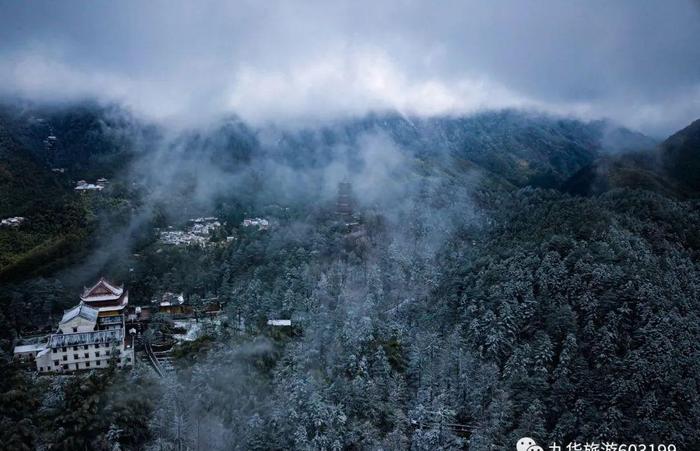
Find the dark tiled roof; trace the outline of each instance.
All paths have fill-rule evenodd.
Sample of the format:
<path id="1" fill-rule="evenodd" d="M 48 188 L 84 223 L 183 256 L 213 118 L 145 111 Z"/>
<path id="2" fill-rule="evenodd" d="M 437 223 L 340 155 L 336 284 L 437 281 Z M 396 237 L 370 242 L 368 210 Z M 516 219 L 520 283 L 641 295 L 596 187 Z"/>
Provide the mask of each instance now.
<path id="1" fill-rule="evenodd" d="M 61 323 L 67 322 L 78 316 L 91 321 L 96 321 L 98 314 L 98 310 L 91 307 L 82 303 L 66 311 L 65 311 L 61 321 Z"/>
<path id="2" fill-rule="evenodd" d="M 50 337 L 49 342 L 49 347 L 54 348 L 68 346 L 84 345 L 88 344 L 121 342 L 123 339 L 123 331 L 119 329 L 79 333 L 65 334 L 55 334 Z"/>

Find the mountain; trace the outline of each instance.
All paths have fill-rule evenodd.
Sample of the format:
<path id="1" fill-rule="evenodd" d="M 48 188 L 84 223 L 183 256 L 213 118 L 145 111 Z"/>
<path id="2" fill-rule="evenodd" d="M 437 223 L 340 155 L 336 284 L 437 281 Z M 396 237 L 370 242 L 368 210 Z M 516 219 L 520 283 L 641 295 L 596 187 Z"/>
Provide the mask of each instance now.
<path id="1" fill-rule="evenodd" d="M 0 280 L 8 277 L 11 273 L 30 272 L 61 257 L 78 243 L 85 227 L 83 207 L 73 193 L 67 179 L 60 174 L 54 173 L 39 161 L 30 151 L 11 136 L 4 124 L 0 123 L 0 218 L 13 217 L 17 216 L 26 218 L 24 223 L 18 227 L 4 227 L 0 229 Z"/>
<path id="2" fill-rule="evenodd" d="M 293 131 L 274 131 L 276 155 L 295 167 L 326 164 L 334 158 L 333 149 L 342 146 L 352 149 L 356 147 L 360 138 L 369 134 L 383 134 L 405 151 L 426 161 L 439 160 L 447 156 L 471 163 L 482 170 L 496 175 L 517 186 L 557 187 L 577 171 L 604 155 L 625 152 L 640 145 L 651 146 L 656 143 L 644 135 L 600 121 L 584 122 L 576 120 L 511 110 L 506 110 L 459 117 L 434 117 L 430 118 L 410 117 L 394 114 L 371 114 L 364 118 L 337 122 L 319 127 Z"/>
<path id="3" fill-rule="evenodd" d="M 700 192 L 700 118 L 688 126 L 668 138 L 662 145 L 660 151 L 660 158 L 663 168 L 664 173 L 678 184 L 679 189 L 687 192 L 696 194 Z"/>
<path id="4" fill-rule="evenodd" d="M 142 140 L 150 138 L 156 133 L 155 128 L 132 117 L 128 112 L 116 105 L 101 106 L 90 102 L 57 106 L 47 106 L 28 104 L 12 104 L 0 106 L 0 120 L 18 143 L 31 152 L 40 163 L 52 168 L 63 168 L 68 173 L 84 179 L 109 178 L 126 168 L 136 152 L 134 145 Z"/>
<path id="5" fill-rule="evenodd" d="M 0 217 L 11 215 L 20 216 L 32 210 L 42 202 L 51 202 L 56 196 L 65 193 L 65 188 L 56 176 L 25 147 L 20 144 L 10 133 L 5 125 L 0 122 Z"/>
<path id="6" fill-rule="evenodd" d="M 641 134 L 603 121 L 582 122 L 578 120 L 512 110 L 477 113 L 469 116 L 415 117 L 391 113 L 374 113 L 359 118 L 329 121 L 313 126 L 301 128 L 267 126 L 255 128 L 236 118 L 230 118 L 210 128 L 182 132 L 166 145 L 199 158 L 206 158 L 229 171 L 234 171 L 255 160 L 270 159 L 295 169 L 324 167 L 331 163 L 343 152 L 351 157 L 367 135 L 384 135 L 403 152 L 424 161 L 443 160 L 447 156 L 499 177 L 516 186 L 558 187 L 574 174 L 603 156 L 624 154 L 631 149 L 652 147 L 656 142 Z M 111 177 L 125 170 L 143 148 L 146 153 L 164 143 L 164 128 L 139 121 L 117 106 L 101 106 L 89 103 L 56 107 L 29 105 L 0 107 L 0 118 L 15 140 L 31 151 L 38 161 L 50 167 L 62 167 L 75 178 Z"/>
<path id="7" fill-rule="evenodd" d="M 133 156 L 132 143 L 139 139 L 139 128 L 117 109 L 82 104 L 55 108 L 20 105 L 4 105 L 0 107 L 0 219 L 16 216 L 26 218 L 20 227 L 0 227 L 0 280 L 46 273 L 63 267 L 77 255 L 89 252 L 90 246 L 86 241 L 91 234 L 102 211 L 117 210 L 114 205 L 104 204 L 107 200 L 88 195 L 82 196 L 73 189 L 78 179 L 94 180 L 122 173 Z"/>
<path id="8" fill-rule="evenodd" d="M 602 130 L 602 134 L 601 141 L 606 155 L 617 155 L 632 152 L 638 152 L 644 150 L 650 150 L 656 147 L 659 143 L 658 141 L 638 132 L 622 127 L 616 127 L 601 120 Z"/>
<path id="9" fill-rule="evenodd" d="M 116 223 L 128 223 L 132 207 L 148 195 L 151 209 L 169 211 L 175 219 L 186 219 L 219 203 L 229 203 L 233 195 L 227 187 L 235 186 L 237 201 L 249 206 L 257 203 L 283 201 L 303 205 L 335 182 L 328 178 L 340 167 L 346 167 L 349 175 L 377 177 L 375 169 L 400 162 L 402 172 L 392 174 L 397 191 L 402 183 L 413 183 L 428 174 L 442 183 L 460 186 L 472 182 L 471 175 L 480 174 L 477 192 L 508 191 L 527 186 L 557 188 L 583 168 L 593 168 L 592 162 L 624 153 L 631 146 L 650 142 L 645 136 L 601 121 L 589 122 L 510 110 L 481 113 L 463 117 L 408 117 L 394 113 L 372 114 L 359 118 L 331 121 L 304 128 L 274 126 L 254 127 L 233 116 L 204 129 L 168 133 L 165 128 L 142 122 L 118 107 L 84 103 L 57 107 L 7 105 L 0 107 L 0 124 L 3 138 L 0 195 L 2 216 L 30 216 L 26 228 L 0 231 L 6 250 L 0 263 L 0 269 L 26 261 L 24 257 L 78 235 L 82 241 L 90 232 L 85 218 L 101 215 L 122 215 Z M 116 197 L 93 198 L 76 195 L 71 185 L 80 179 L 93 180 L 102 177 L 110 178 L 112 191 L 122 193 Z M 51 172 L 56 166 L 66 169 L 64 173 Z M 129 192 L 134 186 L 139 194 Z"/>
<path id="10" fill-rule="evenodd" d="M 0 438 L 5 444 L 25 430 L 27 448 L 101 449 L 116 442 L 123 449 L 175 448 L 183 443 L 208 449 L 225 448 L 233 436 L 243 449 L 329 448 L 356 449 L 509 449 L 521 436 L 535 437 L 542 443 L 641 437 L 651 443 L 673 443 L 680 449 L 700 449 L 699 341 L 700 245 L 700 204 L 677 197 L 681 189 L 691 192 L 696 131 L 691 126 L 650 151 L 629 151 L 650 144 L 644 136 L 600 122 L 586 122 L 507 111 L 464 117 L 414 118 L 389 113 L 301 128 L 254 127 L 234 118 L 197 130 L 113 140 L 121 126 L 96 127 L 108 119 L 65 110 L 76 121 L 54 116 L 49 124 L 74 123 L 74 132 L 53 126 L 56 139 L 75 143 L 75 155 L 66 147 L 67 173 L 52 173 L 41 141 L 31 141 L 31 129 L 43 134 L 28 114 L 1 122 L 5 198 L 20 197 L 6 212 L 27 214 L 27 228 L 0 229 L 0 348 L 10 352 L 18 337 L 53 327 L 84 284 L 104 274 L 128 286 L 132 306 L 145 306 L 167 292 L 181 293 L 194 307 L 214 297 L 222 304 L 221 322 L 198 318 L 195 340 L 174 345 L 169 378 L 147 371 L 76 374 L 65 384 L 51 384 L 6 365 L 0 396 Z M 200 216 L 217 216 L 222 223 L 205 246 L 165 245 L 159 231 L 184 232 L 187 220 Z M 82 195 L 73 191 L 69 178 L 111 170 L 115 177 L 105 192 Z M 163 315 L 153 315 L 143 339 L 174 340 L 183 330 Z M 339 180 L 351 180 L 353 222 L 338 219 Z M 266 231 L 243 226 L 243 218 L 269 218 Z M 290 331 L 267 326 L 270 318 L 291 318 Z M 559 191 L 563 183 L 598 196 L 573 196 Z M 149 127 L 125 121 L 125 132 Z M 197 419 L 172 425 L 177 415 Z M 605 191 L 627 185 L 647 189 Z M 123 166 L 102 163 L 122 158 Z"/>
<path id="11" fill-rule="evenodd" d="M 642 189 L 676 197 L 696 197 L 700 192 L 700 119 L 671 136 L 651 150 L 640 150 L 619 155 L 606 155 L 579 170 L 561 185 L 563 190 L 577 195 L 594 195 L 618 188 Z"/>

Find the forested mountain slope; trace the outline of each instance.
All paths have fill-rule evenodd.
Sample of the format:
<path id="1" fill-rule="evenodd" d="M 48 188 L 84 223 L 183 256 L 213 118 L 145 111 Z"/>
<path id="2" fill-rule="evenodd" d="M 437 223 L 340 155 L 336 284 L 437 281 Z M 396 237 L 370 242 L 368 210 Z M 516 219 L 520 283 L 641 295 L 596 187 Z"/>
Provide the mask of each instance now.
<path id="1" fill-rule="evenodd" d="M 45 106 L 29 104 L 17 105 L 8 104 L 0 106 L 0 119 L 16 141 L 31 152 L 38 161 L 51 168 L 62 168 L 72 175 L 87 179 L 93 179 L 112 176 L 126 169 L 137 147 L 145 140 L 155 135 L 156 131 L 151 125 L 138 121 L 127 112 L 115 105 L 102 106 L 88 102 L 54 106 Z"/>
<path id="2" fill-rule="evenodd" d="M 33 270 L 33 266 L 44 263 L 56 258 L 71 247 L 70 241 L 78 240 L 85 223 L 84 212 L 79 200 L 75 199 L 67 179 L 52 172 L 10 134 L 4 124 L 0 122 L 0 218 L 15 217 L 26 218 L 20 227 L 4 227 L 0 229 L 0 278 L 7 275 L 7 269 L 15 265 L 25 265 L 23 271 Z"/>
<path id="3" fill-rule="evenodd" d="M 655 148 L 649 150 L 632 152 L 622 155 L 606 156 L 581 169 L 563 184 L 563 189 L 571 193 L 584 195 L 599 194 L 615 188 L 645 189 L 671 196 L 694 198 L 700 193 L 700 119 L 671 136 Z"/>
<path id="4" fill-rule="evenodd" d="M 19 335 L 35 332 L 72 302 L 81 285 L 104 273 L 128 286 L 133 305 L 147 305 L 167 292 L 181 293 L 195 307 L 216 296 L 226 313 L 217 326 L 202 326 L 201 336 L 174 348 L 172 375 L 160 380 L 145 366 L 131 373 L 98 372 L 65 380 L 33 379 L 3 355 L 0 406 L 0 440 L 13 446 L 103 449 L 175 448 L 180 445 L 203 449 L 510 449 L 520 436 L 560 442 L 674 443 L 680 449 L 700 448 L 700 324 L 699 205 L 692 189 L 694 175 L 673 162 L 692 160 L 698 149 L 692 127 L 663 143 L 671 163 L 657 171 L 655 153 L 626 153 L 649 139 L 608 125 L 506 111 L 459 118 L 408 118 L 388 113 L 300 128 L 254 127 L 233 117 L 197 131 L 135 133 L 139 140 L 116 141 L 110 158 L 124 155 L 129 164 L 117 166 L 111 190 L 89 198 L 58 184 L 89 219 L 84 260 L 68 263 L 45 257 L 57 266 L 37 279 L 29 268 L 0 291 L 1 342 L 5 353 Z M 581 197 L 558 189 L 601 161 L 646 168 L 653 183 L 618 189 L 614 169 L 595 172 L 606 188 L 593 192 L 583 179 Z M 207 247 L 164 245 L 158 231 L 176 229 L 196 215 L 217 216 L 224 222 Z M 351 181 L 354 200 L 353 225 L 339 219 L 337 210 L 338 181 Z M 178 324 L 159 314 L 147 339 L 174 335 Z M 13 176 L 20 164 L 53 177 L 35 155 L 10 163 Z M 254 216 L 270 219 L 269 230 L 244 227 L 241 221 Z M 74 168 L 100 168 L 86 144 L 87 157 L 76 158 Z M 289 318 L 295 326 L 285 331 L 266 326 L 269 318 Z M 10 135 L 13 149 L 22 141 Z"/>
<path id="5" fill-rule="evenodd" d="M 429 160 L 442 158 L 446 155 L 470 161 L 485 170 L 490 171 L 518 186 L 531 185 L 547 187 L 555 187 L 581 168 L 601 155 L 654 146 L 652 138 L 600 121 L 586 122 L 543 115 L 508 110 L 497 112 L 487 112 L 465 117 L 418 118 L 393 115 L 371 115 L 361 120 L 348 121 L 293 133 L 282 133 L 278 149 L 290 160 L 297 159 L 300 164 L 326 161 L 322 152 L 336 145 L 351 145 L 357 142 L 357 138 L 368 133 L 385 133 L 399 146 Z M 305 152 L 294 152 L 303 148 Z"/>
<path id="6" fill-rule="evenodd" d="M 678 183 L 679 188 L 689 193 L 695 194 L 700 193 L 700 118 L 687 127 L 668 138 L 661 146 L 661 159 L 664 168 L 669 177 Z"/>
<path id="7" fill-rule="evenodd" d="M 695 342 L 700 333 L 698 318 L 700 235 L 697 225 L 699 211 L 697 202 L 681 202 L 643 191 L 615 191 L 596 198 L 574 198 L 550 192 L 524 190 L 514 193 L 495 220 L 497 225 L 485 235 L 465 262 L 446 271 L 445 286 L 441 291 L 446 318 L 459 318 L 452 322 L 475 353 L 499 368 L 498 387 L 508 394 L 497 410 L 513 412 L 498 425 L 506 431 L 515 427 L 514 437 L 536 431 L 537 436 L 563 437 L 583 442 L 589 437 L 622 437 L 640 442 L 656 437 L 695 445 L 699 444 L 697 403 L 700 350 Z"/>
<path id="8" fill-rule="evenodd" d="M 66 187 L 62 180 L 55 177 L 47 167 L 37 160 L 36 156 L 18 142 L 8 130 L 4 123 L 0 122 L 0 197 L 0 216 L 4 217 L 11 214 L 20 215 L 29 211 L 42 199 L 46 200 L 51 199 L 66 192 Z"/>
<path id="9" fill-rule="evenodd" d="M 90 253 L 96 239 L 95 230 L 109 223 L 105 217 L 120 218 L 127 223 L 130 217 L 120 210 L 128 187 L 119 182 L 119 176 L 125 172 L 140 145 L 151 130 L 134 122 L 127 114 L 116 108 L 103 108 L 88 104 L 58 108 L 3 105 L 0 109 L 0 219 L 17 216 L 26 218 L 21 227 L 0 227 L 0 280 L 22 279 L 32 275 L 51 273 L 61 269 Z M 107 176 L 112 182 L 106 190 L 111 195 L 101 197 L 75 191 L 76 182 L 81 179 L 93 182 Z"/>

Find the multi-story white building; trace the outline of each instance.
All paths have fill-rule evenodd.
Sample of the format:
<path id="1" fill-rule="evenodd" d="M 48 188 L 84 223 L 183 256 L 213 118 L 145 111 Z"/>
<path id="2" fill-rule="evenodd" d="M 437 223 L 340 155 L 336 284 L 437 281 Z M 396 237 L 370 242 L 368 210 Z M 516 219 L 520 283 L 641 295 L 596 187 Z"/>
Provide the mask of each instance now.
<path id="1" fill-rule="evenodd" d="M 108 367 L 112 358 L 118 367 L 133 365 L 134 357 L 133 338 L 126 333 L 123 313 L 128 301 L 128 292 L 112 284 L 101 278 L 94 286 L 84 291 L 79 304 L 65 312 L 59 324 L 58 332 L 50 335 L 43 346 L 33 348 L 37 370 L 41 373 L 70 371 Z M 28 355 L 26 348 L 18 345 L 15 349 L 15 355 L 19 357 Z"/>

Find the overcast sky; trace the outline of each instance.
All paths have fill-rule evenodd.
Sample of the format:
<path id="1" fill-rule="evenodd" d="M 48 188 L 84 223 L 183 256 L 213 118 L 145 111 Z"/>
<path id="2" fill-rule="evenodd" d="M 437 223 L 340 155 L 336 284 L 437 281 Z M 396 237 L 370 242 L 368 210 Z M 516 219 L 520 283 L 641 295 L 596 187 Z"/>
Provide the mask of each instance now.
<path id="1" fill-rule="evenodd" d="M 696 0 L 464 1 L 238 1 L 217 2 L 133 1 L 26 1 L 0 0 L 0 94 L 40 100 L 71 100 L 89 97 L 120 102 L 137 112 L 153 117 L 204 121 L 223 113 L 234 112 L 250 121 L 330 118 L 361 114 L 371 110 L 395 109 L 406 114 L 462 114 L 485 108 L 521 107 L 591 118 L 606 117 L 651 134 L 664 135 L 700 117 L 700 5 Z"/>

